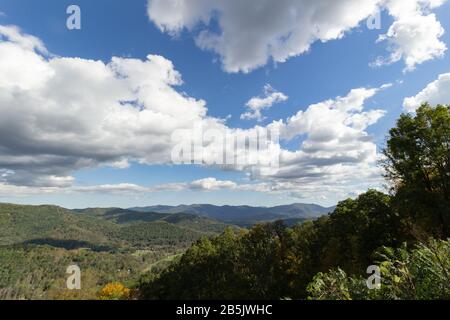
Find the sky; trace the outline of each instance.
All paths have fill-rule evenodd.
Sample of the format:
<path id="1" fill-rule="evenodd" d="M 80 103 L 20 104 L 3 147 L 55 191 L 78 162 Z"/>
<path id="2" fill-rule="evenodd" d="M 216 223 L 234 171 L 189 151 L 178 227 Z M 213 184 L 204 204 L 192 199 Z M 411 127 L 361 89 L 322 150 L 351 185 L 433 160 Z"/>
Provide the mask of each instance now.
<path id="1" fill-rule="evenodd" d="M 413 112 L 423 102 L 450 104 L 450 60 L 447 50 L 450 39 L 450 0 L 343 0 L 330 2 L 325 0 L 138 0 L 125 2 L 117 0 L 39 0 L 0 0 L 0 202 L 32 204 L 55 204 L 70 208 L 95 207 L 125 207 L 163 204 L 172 205 L 200 203 L 269 206 L 299 202 L 330 206 L 349 197 L 354 197 L 370 188 L 386 190 L 379 163 L 388 132 L 402 112 Z M 78 6 L 79 12 L 67 10 L 72 5 Z"/>

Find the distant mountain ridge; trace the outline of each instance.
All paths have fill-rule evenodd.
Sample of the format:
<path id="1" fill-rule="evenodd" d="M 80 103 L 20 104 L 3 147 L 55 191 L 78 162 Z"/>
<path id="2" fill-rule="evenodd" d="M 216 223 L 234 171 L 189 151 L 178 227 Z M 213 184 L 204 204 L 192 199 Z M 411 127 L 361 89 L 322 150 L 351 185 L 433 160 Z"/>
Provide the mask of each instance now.
<path id="1" fill-rule="evenodd" d="M 35 206 L 0 203 L 0 246 L 19 244 L 45 244 L 53 246 L 73 249 L 77 245 L 82 245 L 86 247 L 111 248 L 147 247 L 157 243 L 158 245 L 166 243 L 175 244 L 186 246 L 203 236 L 208 236 L 220 233 L 229 225 L 206 217 L 183 213 L 177 214 L 149 213 L 117 208 L 92 208 L 76 210 L 71 210 L 56 206 L 48 205 Z"/>
<path id="2" fill-rule="evenodd" d="M 182 205 L 176 206 L 159 205 L 144 207 L 138 207 L 128 208 L 128 210 L 139 212 L 158 213 L 181 213 L 192 214 L 206 217 L 228 223 L 240 225 L 250 225 L 259 222 L 267 222 L 276 220 L 299 221 L 314 219 L 327 214 L 333 211 L 335 207 L 324 207 L 314 204 L 308 204 L 297 203 L 293 204 L 270 207 L 234 206 L 220 206 L 205 204 Z"/>
<path id="3" fill-rule="evenodd" d="M 142 224 L 150 225 L 148 223 L 161 222 L 168 223 L 180 227 L 198 231 L 206 234 L 209 233 L 220 233 L 229 225 L 217 220 L 203 216 L 187 213 L 171 213 L 149 212 L 136 211 L 131 209 L 111 208 L 87 208 L 85 209 L 76 209 L 72 211 L 81 215 L 97 218 L 111 222 L 120 226 Z"/>

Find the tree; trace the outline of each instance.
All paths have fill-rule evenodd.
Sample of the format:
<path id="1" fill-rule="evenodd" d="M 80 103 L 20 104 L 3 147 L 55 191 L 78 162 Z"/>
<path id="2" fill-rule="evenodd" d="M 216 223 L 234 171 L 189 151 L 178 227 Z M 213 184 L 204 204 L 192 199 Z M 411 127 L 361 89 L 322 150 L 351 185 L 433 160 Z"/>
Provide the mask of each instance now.
<path id="1" fill-rule="evenodd" d="M 256 225 L 251 231 L 243 236 L 240 240 L 242 248 L 238 261 L 238 271 L 245 281 L 242 283 L 245 285 L 246 297 L 252 299 L 277 299 L 286 295 L 288 288 L 288 284 L 285 277 L 288 236 L 286 228 L 282 222 L 278 221 L 273 223 Z"/>
<path id="2" fill-rule="evenodd" d="M 403 114 L 397 122 L 396 127 L 390 130 L 387 145 L 383 152 L 385 157 L 383 164 L 386 173 L 386 177 L 391 183 L 392 189 L 396 194 L 395 199 L 406 224 L 406 229 L 416 230 L 415 237 L 420 233 L 431 234 L 443 238 L 450 237 L 450 106 L 437 105 L 434 109 L 425 103 L 417 110 L 415 115 L 409 114 Z"/>
<path id="3" fill-rule="evenodd" d="M 332 267 L 339 267 L 348 273 L 353 274 L 360 274 L 372 261 L 372 253 L 377 249 L 384 245 L 394 246 L 399 243 L 397 233 L 398 217 L 394 211 L 390 207 L 391 198 L 387 195 L 375 190 L 370 190 L 365 193 L 360 195 L 357 199 L 348 199 L 339 203 L 335 210 L 329 216 L 328 220 L 324 223 L 317 222 L 316 225 L 318 229 L 318 243 L 315 247 L 315 251 L 320 253 L 319 260 L 318 271 L 327 270 Z"/>
<path id="4" fill-rule="evenodd" d="M 221 235 L 213 238 L 202 238 L 191 246 L 181 258 L 159 274 L 148 274 L 143 277 L 138 286 L 142 299 L 187 299 L 191 300 L 204 299 L 236 299 L 245 297 L 246 292 L 241 284 L 243 276 L 236 271 L 237 263 L 236 263 L 241 251 L 241 245 L 236 234 L 232 228 L 227 228 Z"/>

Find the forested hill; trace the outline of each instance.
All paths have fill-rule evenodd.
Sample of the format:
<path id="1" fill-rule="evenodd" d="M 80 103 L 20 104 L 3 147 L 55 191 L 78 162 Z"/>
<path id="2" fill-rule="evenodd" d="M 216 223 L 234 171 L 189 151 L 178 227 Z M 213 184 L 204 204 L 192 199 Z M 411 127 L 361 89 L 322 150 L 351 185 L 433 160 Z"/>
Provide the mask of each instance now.
<path id="1" fill-rule="evenodd" d="M 85 215 L 85 216 L 75 214 L 70 210 L 60 207 L 47 205 L 41 206 L 29 206 L 9 204 L 0 204 L 0 244 L 5 245 L 16 244 L 24 242 L 41 241 L 45 239 L 82 241 L 97 244 L 110 243 L 110 236 L 117 228 L 113 223 Z"/>
<path id="2" fill-rule="evenodd" d="M 118 281 L 131 285 L 144 271 L 156 268 L 161 268 L 184 252 L 189 245 L 202 237 L 210 237 L 223 232 L 227 225 L 211 219 L 188 214 L 174 214 L 142 213 L 114 208 L 106 209 L 89 209 L 78 212 L 55 206 L 29 206 L 0 203 L 0 299 L 40 299 L 44 298 L 59 299 L 93 299 L 102 286 L 110 282 Z M 76 292 L 68 292 L 65 287 L 66 269 L 70 264 L 77 264 L 83 272 L 83 290 Z"/>
<path id="3" fill-rule="evenodd" d="M 137 230 L 143 226 L 148 230 L 157 225 L 157 229 L 168 229 L 166 238 L 174 240 L 181 234 L 190 234 L 190 239 L 195 240 L 202 236 L 222 232 L 228 225 L 212 219 L 184 213 L 175 214 L 145 213 L 115 208 L 109 208 L 87 209 L 74 211 L 60 207 L 48 205 L 38 206 L 31 206 L 0 203 L 0 245 L 7 245 L 25 243 L 43 243 L 44 239 L 55 241 L 78 241 L 95 245 L 107 245 L 111 247 L 126 247 L 134 244 L 124 243 L 124 230 L 131 231 L 133 227 Z"/>

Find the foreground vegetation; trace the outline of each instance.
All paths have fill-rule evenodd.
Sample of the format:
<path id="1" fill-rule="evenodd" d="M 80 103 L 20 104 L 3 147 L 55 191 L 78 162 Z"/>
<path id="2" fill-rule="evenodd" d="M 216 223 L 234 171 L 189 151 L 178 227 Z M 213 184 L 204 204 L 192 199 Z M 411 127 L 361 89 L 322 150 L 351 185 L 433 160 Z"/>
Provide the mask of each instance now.
<path id="1" fill-rule="evenodd" d="M 361 299 L 382 299 L 386 300 L 395 299 L 450 299 L 450 241 L 434 240 L 426 244 L 419 244 L 413 251 L 408 251 L 405 245 L 398 249 L 382 248 L 377 254 L 377 261 L 381 270 L 381 284 L 377 290 L 369 290 L 365 277 L 348 277 L 343 269 L 338 268 L 326 273 L 318 273 L 309 285 L 307 289 L 311 299 L 334 299 L 338 300 Z"/>

